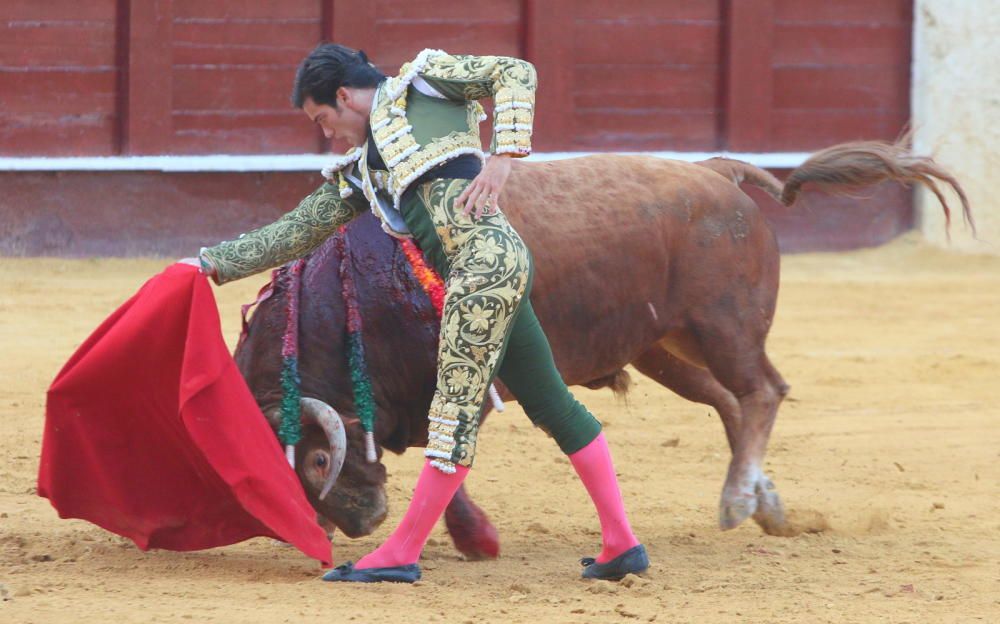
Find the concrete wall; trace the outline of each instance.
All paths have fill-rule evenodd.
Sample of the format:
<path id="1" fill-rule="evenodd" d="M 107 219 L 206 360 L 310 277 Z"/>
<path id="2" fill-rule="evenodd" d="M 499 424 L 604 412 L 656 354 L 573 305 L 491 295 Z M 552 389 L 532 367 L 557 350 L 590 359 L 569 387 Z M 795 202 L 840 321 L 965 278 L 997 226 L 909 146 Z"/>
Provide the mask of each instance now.
<path id="1" fill-rule="evenodd" d="M 975 240 L 961 223 L 961 216 L 954 215 L 950 248 L 959 251 L 1000 254 L 1000 201 L 994 177 L 1000 173 L 1000 12 L 997 0 L 917 0 L 914 23 L 913 76 L 913 114 L 916 152 L 932 155 L 958 177 L 968 194 L 978 226 L 980 240 Z M 918 225 L 928 240 L 947 246 L 943 214 L 932 194 L 921 191 L 917 200 Z"/>

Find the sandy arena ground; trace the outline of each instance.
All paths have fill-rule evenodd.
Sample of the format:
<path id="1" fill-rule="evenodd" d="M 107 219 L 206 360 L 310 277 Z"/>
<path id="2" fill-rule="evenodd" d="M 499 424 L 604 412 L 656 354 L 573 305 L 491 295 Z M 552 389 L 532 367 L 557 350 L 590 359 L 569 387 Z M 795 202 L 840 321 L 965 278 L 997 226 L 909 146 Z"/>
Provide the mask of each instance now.
<path id="1" fill-rule="evenodd" d="M 626 404 L 606 392 L 577 391 L 606 424 L 635 527 L 654 560 L 649 575 L 619 584 L 578 581 L 578 557 L 595 552 L 600 538 L 595 515 L 569 464 L 516 408 L 490 418 L 469 488 L 501 532 L 502 556 L 495 562 L 463 562 L 440 527 L 424 553 L 424 580 L 415 586 L 348 586 L 321 583 L 319 566 L 296 551 L 263 539 L 203 553 L 141 552 L 129 542 L 82 521 L 63 521 L 35 491 L 46 387 L 72 351 L 107 314 L 165 264 L 163 260 L 0 260 L 0 421 L 0 621 L 5 622 L 431 622 L 911 622 L 1000 622 L 1000 258 L 958 256 L 930 248 L 911 236 L 880 249 L 836 255 L 819 254 L 785 257 L 781 297 L 768 351 L 793 388 L 778 417 L 766 464 L 795 522 L 825 531 L 788 538 L 765 537 L 751 522 L 724 534 L 715 525 L 717 499 L 729 456 L 721 425 L 709 408 L 685 402 L 640 376 Z M 391 516 L 375 535 L 356 541 L 335 539 L 335 560 L 355 560 L 375 546 L 396 523 L 412 488 L 422 456 L 389 457 Z M 263 280 L 253 279 L 217 290 L 228 339 L 237 335 L 239 304 L 250 299 Z"/>

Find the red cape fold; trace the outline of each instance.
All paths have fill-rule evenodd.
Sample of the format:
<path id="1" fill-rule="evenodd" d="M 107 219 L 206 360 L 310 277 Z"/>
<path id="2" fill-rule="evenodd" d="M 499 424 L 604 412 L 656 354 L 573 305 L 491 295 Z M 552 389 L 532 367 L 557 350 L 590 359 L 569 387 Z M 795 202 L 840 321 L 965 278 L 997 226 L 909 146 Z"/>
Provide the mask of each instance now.
<path id="1" fill-rule="evenodd" d="M 134 541 L 138 547 L 186 551 L 229 545 L 258 535 L 283 540 L 326 565 L 331 563 L 331 545 L 281 448 L 223 341 L 216 303 L 208 280 L 193 267 L 177 263 L 154 277 L 98 327 L 65 364 L 48 391 L 38 486 L 39 495 L 49 499 L 62 518 L 82 518 Z"/>

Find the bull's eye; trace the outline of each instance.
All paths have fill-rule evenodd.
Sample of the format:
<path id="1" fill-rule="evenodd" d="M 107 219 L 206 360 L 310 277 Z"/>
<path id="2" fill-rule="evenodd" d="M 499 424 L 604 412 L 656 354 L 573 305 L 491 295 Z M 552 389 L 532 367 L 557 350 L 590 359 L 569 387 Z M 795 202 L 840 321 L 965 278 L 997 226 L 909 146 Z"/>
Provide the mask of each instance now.
<path id="1" fill-rule="evenodd" d="M 323 455 L 318 455 L 315 460 L 316 466 L 322 468 L 326 466 L 327 464 L 327 458 Z"/>

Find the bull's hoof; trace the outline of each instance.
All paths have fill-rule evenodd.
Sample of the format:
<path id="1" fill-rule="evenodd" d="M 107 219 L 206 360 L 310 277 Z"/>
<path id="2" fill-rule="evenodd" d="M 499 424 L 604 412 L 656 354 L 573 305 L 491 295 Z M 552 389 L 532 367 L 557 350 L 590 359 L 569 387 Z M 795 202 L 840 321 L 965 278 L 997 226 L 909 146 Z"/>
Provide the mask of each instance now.
<path id="1" fill-rule="evenodd" d="M 757 510 L 752 514 L 754 520 L 766 534 L 776 536 L 788 536 L 789 527 L 781 500 L 772 481 L 767 476 L 762 476 L 756 487 Z"/>
<path id="2" fill-rule="evenodd" d="M 720 502 L 719 515 L 719 523 L 720 529 L 724 531 L 734 529 L 755 513 L 757 509 L 757 500 L 755 496 L 744 493 L 729 496 L 724 492 Z"/>

